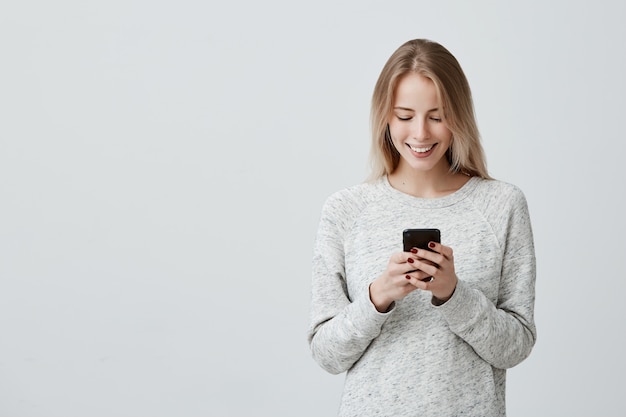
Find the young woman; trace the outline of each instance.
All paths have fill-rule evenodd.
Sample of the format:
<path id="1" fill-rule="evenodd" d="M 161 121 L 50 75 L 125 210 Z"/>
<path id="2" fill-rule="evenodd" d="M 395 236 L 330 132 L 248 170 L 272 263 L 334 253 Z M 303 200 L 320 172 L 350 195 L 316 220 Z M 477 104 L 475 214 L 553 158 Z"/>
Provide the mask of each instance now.
<path id="1" fill-rule="evenodd" d="M 477 128 L 469 84 L 458 62 L 448 50 L 436 42 L 420 39 L 405 42 L 386 62 L 375 87 L 372 103 L 372 152 L 373 172 L 370 181 L 333 193 L 324 204 L 314 250 L 310 329 L 308 335 L 313 358 L 333 375 L 347 371 L 339 416 L 505 416 L 505 371 L 528 357 L 537 337 L 534 322 L 535 253 L 528 209 L 524 195 L 516 186 L 489 178 Z M 402 230 L 409 228 L 439 228 L 442 243 L 431 242 L 428 250 L 414 248 L 410 253 L 402 251 Z"/>

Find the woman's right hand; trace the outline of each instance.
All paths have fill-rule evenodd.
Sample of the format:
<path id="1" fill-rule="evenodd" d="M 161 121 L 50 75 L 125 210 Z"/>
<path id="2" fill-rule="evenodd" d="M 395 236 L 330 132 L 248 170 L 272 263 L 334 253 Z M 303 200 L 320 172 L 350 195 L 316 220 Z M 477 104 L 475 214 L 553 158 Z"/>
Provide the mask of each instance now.
<path id="1" fill-rule="evenodd" d="M 429 275 L 422 271 L 417 269 L 412 265 L 417 258 L 415 254 L 411 252 L 400 252 L 392 255 L 385 271 L 375 280 L 370 284 L 369 291 L 371 301 L 379 312 L 386 312 L 394 301 L 402 299 L 417 288 L 414 284 L 419 280 L 429 279 Z"/>

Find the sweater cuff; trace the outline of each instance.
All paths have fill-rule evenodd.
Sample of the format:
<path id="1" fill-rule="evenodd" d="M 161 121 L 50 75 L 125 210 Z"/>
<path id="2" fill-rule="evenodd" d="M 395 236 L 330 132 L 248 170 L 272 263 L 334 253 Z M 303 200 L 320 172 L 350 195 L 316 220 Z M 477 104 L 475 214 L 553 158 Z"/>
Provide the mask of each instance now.
<path id="1" fill-rule="evenodd" d="M 369 294 L 369 289 L 366 290 L 353 304 L 354 309 L 350 319 L 355 329 L 360 329 L 357 331 L 361 336 L 370 337 L 376 337 L 380 332 L 382 326 L 390 316 L 395 308 L 396 303 L 395 302 L 391 304 L 387 312 L 383 313 L 379 312 L 371 300 Z"/>
<path id="2" fill-rule="evenodd" d="M 461 331 L 470 325 L 473 321 L 476 310 L 476 306 L 479 302 L 473 289 L 463 281 L 458 280 L 456 288 L 451 298 L 441 305 L 433 305 L 434 308 L 442 314 L 448 323 L 451 329 L 455 329 L 457 331 Z"/>

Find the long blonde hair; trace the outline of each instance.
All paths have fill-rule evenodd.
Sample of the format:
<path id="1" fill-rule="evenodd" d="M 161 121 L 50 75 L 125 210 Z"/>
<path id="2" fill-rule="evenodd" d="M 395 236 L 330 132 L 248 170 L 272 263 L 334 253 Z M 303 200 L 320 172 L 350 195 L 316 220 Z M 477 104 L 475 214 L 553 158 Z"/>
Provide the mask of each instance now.
<path id="1" fill-rule="evenodd" d="M 370 155 L 372 170 L 369 180 L 373 180 L 392 173 L 398 165 L 400 157 L 391 140 L 389 133 L 388 121 L 392 111 L 395 90 L 400 79 L 409 72 L 417 73 L 433 81 L 443 110 L 444 122 L 452 134 L 453 140 L 447 153 L 447 157 L 451 167 L 451 171 L 484 178 L 491 178 L 488 173 L 483 149 L 481 144 L 479 131 L 476 123 L 471 91 L 466 77 L 458 61 L 448 50 L 438 43 L 425 39 L 415 39 L 405 43 L 396 50 L 387 61 L 376 83 L 372 97 L 371 116 L 372 145 Z"/>

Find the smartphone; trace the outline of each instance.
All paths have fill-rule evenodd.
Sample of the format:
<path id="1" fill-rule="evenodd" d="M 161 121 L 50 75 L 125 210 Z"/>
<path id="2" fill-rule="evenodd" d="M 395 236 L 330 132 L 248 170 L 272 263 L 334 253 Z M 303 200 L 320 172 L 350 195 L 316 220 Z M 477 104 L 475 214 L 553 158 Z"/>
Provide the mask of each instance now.
<path id="1" fill-rule="evenodd" d="M 405 229 L 403 232 L 403 251 L 408 252 L 414 247 L 422 249 L 430 250 L 428 243 L 432 241 L 439 243 L 441 242 L 439 229 Z"/>

